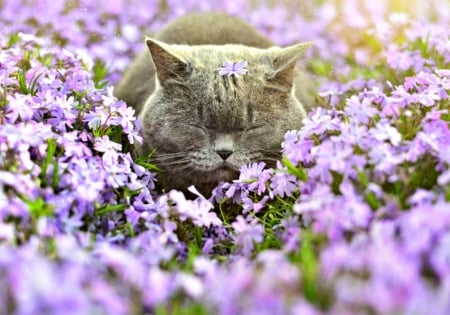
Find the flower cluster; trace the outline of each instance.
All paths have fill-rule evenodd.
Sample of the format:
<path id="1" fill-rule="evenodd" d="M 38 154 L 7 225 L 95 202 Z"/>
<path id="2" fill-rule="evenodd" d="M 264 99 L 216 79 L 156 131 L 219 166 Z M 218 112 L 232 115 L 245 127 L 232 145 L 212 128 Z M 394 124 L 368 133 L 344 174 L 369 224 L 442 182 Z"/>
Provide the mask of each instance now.
<path id="1" fill-rule="evenodd" d="M 2 1 L 0 7 L 0 314 L 373 314 L 450 314 L 450 118 L 449 107 L 450 79 L 449 18 L 442 9 L 434 17 L 434 22 L 415 22 L 413 11 L 392 12 L 388 0 L 369 6 L 355 1 L 330 1 L 315 7 L 306 4 L 300 9 L 296 0 L 275 7 L 246 0 L 213 4 L 202 1 L 156 0 L 140 1 Z M 244 17 L 279 44 L 315 40 L 307 70 L 316 75 L 320 93 L 301 129 L 287 132 L 281 149 L 283 157 L 272 170 L 262 162 L 242 166 L 239 179 L 216 186 L 208 200 L 191 186 L 192 200 L 179 191 L 160 192 L 157 187 L 158 169 L 146 159 L 134 156 L 133 147 L 142 140 L 134 110 L 113 96 L 113 86 L 130 60 L 142 47 L 140 34 L 158 29 L 164 22 L 185 12 L 220 9 Z M 223 64 L 223 75 L 246 74 L 246 62 Z M 437 8 L 446 6 L 445 0 L 433 2 Z"/>

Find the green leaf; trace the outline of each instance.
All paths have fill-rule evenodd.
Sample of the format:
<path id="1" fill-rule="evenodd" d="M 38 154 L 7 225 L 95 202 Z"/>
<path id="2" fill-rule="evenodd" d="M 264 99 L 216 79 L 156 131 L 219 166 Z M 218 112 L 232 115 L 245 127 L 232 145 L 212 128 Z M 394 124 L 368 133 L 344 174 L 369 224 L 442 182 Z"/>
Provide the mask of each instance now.
<path id="1" fill-rule="evenodd" d="M 153 150 L 153 151 L 146 155 L 135 158 L 134 162 L 139 165 L 150 171 L 154 171 L 158 172 L 162 171 L 154 164 L 149 162 L 150 161 L 153 154 L 154 154 L 155 150 Z"/>
<path id="2" fill-rule="evenodd" d="M 94 63 L 93 70 L 93 79 L 95 87 L 95 88 L 100 89 L 104 88 L 108 83 L 108 81 L 104 80 L 106 77 L 108 73 L 108 69 L 104 61 L 97 59 L 96 59 Z"/>
<path id="3" fill-rule="evenodd" d="M 36 72 L 31 80 L 30 85 L 28 89 L 28 93 L 32 95 L 36 95 L 37 90 L 36 88 L 37 82 L 38 84 L 39 79 L 42 75 L 42 73 L 40 73 L 37 75 L 36 76 Z"/>
<path id="4" fill-rule="evenodd" d="M 131 238 L 134 238 L 135 237 L 135 233 L 134 228 L 132 224 L 128 222 L 126 225 L 127 230 Z"/>
<path id="5" fill-rule="evenodd" d="M 16 74 L 16 77 L 19 84 L 19 88 L 22 93 L 24 94 L 28 94 L 28 88 L 26 82 L 26 77 L 25 70 L 21 69 L 20 68 Z"/>
<path id="6" fill-rule="evenodd" d="M 193 269 L 194 263 L 196 258 L 202 254 L 202 251 L 198 244 L 202 243 L 201 242 L 201 235 L 200 237 L 200 241 L 197 236 L 198 233 L 194 233 L 197 235 L 195 235 L 196 241 L 189 244 L 188 247 L 188 257 L 183 269 L 186 271 L 190 271 Z M 195 229 L 200 230 L 200 233 L 203 234 L 201 228 L 197 228 Z"/>
<path id="7" fill-rule="evenodd" d="M 330 73 L 333 73 L 333 64 L 330 62 L 325 62 L 318 60 L 312 60 L 309 64 L 310 69 L 311 67 L 312 72 L 320 76 L 326 76 L 326 77 L 330 75 Z"/>
<path id="8" fill-rule="evenodd" d="M 47 184 L 46 176 L 48 167 L 50 164 L 52 160 L 55 155 L 57 146 L 56 141 L 55 139 L 50 139 L 46 142 L 48 143 L 47 148 L 47 153 L 45 158 L 41 167 L 41 179 L 44 186 L 48 185 Z"/>
<path id="9" fill-rule="evenodd" d="M 2 89 L 1 90 L 2 94 L 0 96 L 0 106 L 2 107 L 6 106 L 7 102 L 7 89 L 6 85 L 1 85 Z"/>
<path id="10" fill-rule="evenodd" d="M 46 67 L 50 67 L 52 63 L 53 59 L 53 55 L 48 53 L 49 54 L 40 55 L 36 58 L 41 62 L 42 65 Z"/>
<path id="11" fill-rule="evenodd" d="M 358 174 L 358 178 L 364 190 L 365 189 L 366 189 L 369 183 L 367 177 L 366 173 L 363 171 L 359 171 Z"/>
<path id="12" fill-rule="evenodd" d="M 34 73 L 29 86 L 27 85 L 26 76 L 26 68 L 29 66 L 24 66 L 16 72 L 16 77 L 19 84 L 19 88 L 22 93 L 25 94 L 35 95 L 37 91 L 36 86 L 39 80 L 39 79 L 42 75 L 42 73 L 36 74 L 38 73 Z M 24 63 L 26 63 L 25 60 Z"/>
<path id="13" fill-rule="evenodd" d="M 36 219 L 43 217 L 48 217 L 53 215 L 53 211 L 52 207 L 48 204 L 41 198 L 40 197 L 35 200 L 24 200 L 28 207 L 30 212 L 31 216 Z"/>
<path id="14" fill-rule="evenodd" d="M 129 199 L 130 199 L 138 195 L 143 190 L 141 189 L 143 188 L 139 189 L 132 190 L 127 187 L 122 187 L 123 193 L 123 197 Z"/>
<path id="15" fill-rule="evenodd" d="M 162 304 L 156 306 L 154 310 L 155 315 L 204 315 L 211 314 L 207 310 L 205 306 L 199 303 L 185 303 L 181 297 L 177 297 L 171 301 L 170 305 Z"/>
<path id="16" fill-rule="evenodd" d="M 105 205 L 95 210 L 96 214 L 101 215 L 103 215 L 110 212 L 120 212 L 124 210 L 129 206 L 124 204 L 120 204 L 118 205 Z"/>
<path id="17" fill-rule="evenodd" d="M 377 209 L 381 206 L 381 202 L 377 199 L 376 195 L 372 192 L 369 192 L 365 194 L 365 198 L 367 203 L 368 203 L 372 210 L 376 210 Z"/>
<path id="18" fill-rule="evenodd" d="M 53 189 L 56 189 L 58 185 L 59 181 L 59 164 L 57 160 L 55 159 L 53 162 L 52 182 L 52 184 Z"/>
<path id="19" fill-rule="evenodd" d="M 20 33 L 13 33 L 13 35 L 12 33 L 8 39 L 7 46 L 6 48 L 10 48 L 14 45 L 19 42 L 20 39 L 19 34 Z"/>
<path id="20" fill-rule="evenodd" d="M 299 179 L 303 181 L 306 181 L 307 179 L 307 175 L 303 168 L 300 166 L 296 167 L 287 157 L 283 156 L 281 162 L 282 160 L 282 163 L 287 169 L 289 173 L 295 176 Z"/>
<path id="21" fill-rule="evenodd" d="M 310 301 L 316 301 L 318 294 L 318 263 L 311 241 L 306 233 L 302 239 L 302 243 L 300 251 L 300 264 L 302 272 L 303 280 L 303 290 L 306 298 Z"/>

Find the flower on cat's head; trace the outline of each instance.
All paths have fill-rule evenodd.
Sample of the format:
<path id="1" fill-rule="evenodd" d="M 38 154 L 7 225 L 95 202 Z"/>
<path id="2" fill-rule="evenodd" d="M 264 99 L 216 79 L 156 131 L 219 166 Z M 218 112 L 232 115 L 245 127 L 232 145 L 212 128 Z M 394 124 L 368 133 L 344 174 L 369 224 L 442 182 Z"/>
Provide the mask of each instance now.
<path id="1" fill-rule="evenodd" d="M 237 76 L 246 74 L 248 71 L 247 67 L 248 63 L 247 61 L 243 60 L 242 61 L 234 62 L 225 61 L 219 69 L 219 75 L 223 76 L 227 75 L 229 76 L 233 75 Z"/>

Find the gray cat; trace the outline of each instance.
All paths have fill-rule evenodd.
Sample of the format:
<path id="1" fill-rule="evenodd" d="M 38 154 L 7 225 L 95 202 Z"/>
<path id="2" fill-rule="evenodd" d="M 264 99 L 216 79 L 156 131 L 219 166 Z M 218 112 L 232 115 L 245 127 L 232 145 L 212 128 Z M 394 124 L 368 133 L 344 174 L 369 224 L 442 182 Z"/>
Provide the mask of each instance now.
<path id="1" fill-rule="evenodd" d="M 299 128 L 307 112 L 295 95 L 298 90 L 296 64 L 298 60 L 311 45 L 311 43 L 298 44 L 285 48 L 274 47 L 271 42 L 242 20 L 222 13 L 197 13 L 178 18 L 161 31 L 154 39 L 147 38 L 146 43 L 150 56 L 145 51 L 133 62 L 116 89 L 116 96 L 137 110 L 143 127 L 144 143 L 139 149 L 141 155 L 153 152 L 152 159 L 163 170 L 159 177 L 163 188 L 184 190 L 192 184 L 202 193 L 208 195 L 213 187 L 221 181 L 227 181 L 237 178 L 241 166 L 254 161 L 263 161 L 272 167 L 280 155 L 280 144 L 286 131 Z M 234 63 L 246 60 L 247 66 L 241 74 L 219 73 L 225 62 Z"/>

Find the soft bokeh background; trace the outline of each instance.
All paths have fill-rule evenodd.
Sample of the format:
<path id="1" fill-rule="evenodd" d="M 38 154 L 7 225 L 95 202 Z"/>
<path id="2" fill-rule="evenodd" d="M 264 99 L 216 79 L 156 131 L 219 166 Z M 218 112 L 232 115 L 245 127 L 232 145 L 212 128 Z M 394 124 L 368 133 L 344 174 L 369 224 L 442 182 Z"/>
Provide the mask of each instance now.
<path id="1" fill-rule="evenodd" d="M 175 0 L 160 1 L 150 0 L 145 1 L 125 0 L 108 1 L 104 0 L 88 1 L 58 1 L 41 0 L 37 1 L 1 1 L 2 13 L 1 17 L 10 30 L 23 31 L 41 36 L 45 35 L 50 36 L 55 43 L 69 48 L 73 46 L 89 48 L 89 54 L 107 62 L 112 81 L 116 82 L 132 56 L 142 49 L 143 34 L 157 31 L 168 21 L 182 14 L 194 11 L 224 10 L 237 15 L 250 22 L 281 45 L 310 40 L 316 41 L 316 56 L 328 59 L 342 55 L 353 58 L 360 64 L 376 64 L 382 61 L 380 53 L 386 51 L 388 43 L 401 44 L 414 35 L 404 31 L 412 21 L 419 23 L 436 23 L 444 25 L 449 23 L 450 4 L 445 0 L 426 1 L 386 0 L 379 1 L 345 0 L 320 1 L 316 0 L 288 1 L 220 1 L 215 2 Z M 22 9 L 31 6 L 32 10 Z"/>

